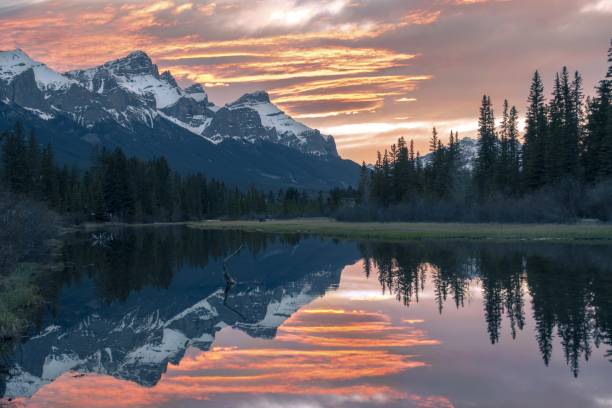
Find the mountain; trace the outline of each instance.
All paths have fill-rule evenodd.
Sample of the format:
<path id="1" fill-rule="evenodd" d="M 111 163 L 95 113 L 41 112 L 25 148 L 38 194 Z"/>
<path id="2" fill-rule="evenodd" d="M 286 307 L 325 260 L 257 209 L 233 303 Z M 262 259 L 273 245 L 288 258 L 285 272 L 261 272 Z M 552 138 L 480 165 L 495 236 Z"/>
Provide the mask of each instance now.
<path id="1" fill-rule="evenodd" d="M 467 137 L 460 140 L 459 144 L 461 163 L 461 168 L 468 170 L 473 170 L 474 168 L 478 152 L 477 140 Z M 421 160 L 423 165 L 427 165 L 433 158 L 433 152 L 423 156 Z"/>
<path id="2" fill-rule="evenodd" d="M 169 363 L 178 364 L 189 346 L 208 352 L 217 332 L 228 325 L 255 338 L 274 338 L 280 325 L 303 306 L 338 286 L 342 269 L 359 258 L 355 244 L 308 239 L 292 244 L 270 243 L 257 251 L 244 250 L 229 262 L 228 269 L 236 283 L 228 287 L 223 276 L 223 255 L 203 265 L 201 255 L 211 244 L 222 241 L 220 234 L 211 235 L 210 241 L 201 241 L 207 232 L 195 231 L 180 232 L 161 241 L 168 250 L 167 269 L 177 265 L 173 272 L 157 265 L 158 269 L 144 267 L 136 273 L 120 269 L 132 279 L 116 279 L 117 259 L 124 255 L 142 260 L 151 254 L 149 250 L 125 254 L 145 238 L 156 243 L 160 232 L 154 231 L 150 235 L 136 236 L 111 247 L 94 247 L 86 240 L 68 246 L 69 260 L 75 263 L 73 273 L 82 274 L 81 278 L 66 282 L 53 309 L 43 320 L 43 327 L 25 342 L 9 357 L 5 356 L 3 364 L 9 370 L 0 374 L 0 395 L 6 398 L 31 396 L 41 387 L 68 371 L 108 375 L 150 387 L 157 384 Z M 115 299 L 102 298 L 106 285 L 117 285 Z M 138 281 L 145 278 L 150 280 L 140 287 Z M 179 254 L 181 247 L 187 251 L 182 258 Z M 193 243 L 205 244 L 203 248 Z M 109 280 L 103 278 L 115 275 Z"/>
<path id="3" fill-rule="evenodd" d="M 34 129 L 42 143 L 52 143 L 61 161 L 83 167 L 90 164 L 94 148 L 122 148 L 128 154 L 144 158 L 165 156 L 176 169 L 185 172 L 201 171 L 211 176 L 242 185 L 254 183 L 266 187 L 293 187 L 319 189 L 356 184 L 359 167 L 353 162 L 339 158 L 333 138 L 294 120 L 272 103 L 268 94 L 263 91 L 247 94 L 221 108 L 210 101 L 204 88 L 197 83 L 183 89 L 168 70 L 161 73 L 146 53 L 139 51 L 94 68 L 58 73 L 19 50 L 0 52 L 0 130 L 6 130 L 19 121 Z"/>

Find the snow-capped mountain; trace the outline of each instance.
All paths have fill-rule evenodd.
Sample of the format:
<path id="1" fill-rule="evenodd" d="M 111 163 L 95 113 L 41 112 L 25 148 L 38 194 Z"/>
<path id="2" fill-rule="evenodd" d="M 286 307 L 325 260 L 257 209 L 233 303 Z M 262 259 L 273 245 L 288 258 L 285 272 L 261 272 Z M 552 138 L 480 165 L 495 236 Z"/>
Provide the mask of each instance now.
<path id="1" fill-rule="evenodd" d="M 461 168 L 468 170 L 472 170 L 474 167 L 478 152 L 478 148 L 477 141 L 471 138 L 465 137 L 459 141 L 459 145 L 461 162 Z M 429 153 L 421 158 L 421 164 L 426 165 L 431 161 L 433 157 L 433 153 Z"/>
<path id="2" fill-rule="evenodd" d="M 332 137 L 322 135 L 318 130 L 314 130 L 291 118 L 270 101 L 269 95 L 263 91 L 244 95 L 234 102 L 218 110 L 210 125 L 204 130 L 203 135 L 214 143 L 219 143 L 229 138 L 246 141 L 252 143 L 262 140 L 283 145 L 309 154 L 325 156 L 326 155 L 337 156 L 335 143 Z"/>
<path id="3" fill-rule="evenodd" d="M 185 89 L 181 88 L 168 70 L 160 74 L 158 68 L 144 52 L 136 51 L 123 58 L 108 62 L 98 67 L 84 70 L 67 72 L 65 76 L 76 81 L 106 105 L 103 110 L 110 114 L 119 124 L 128 127 L 132 121 L 140 121 L 152 127 L 156 126 L 153 120 L 159 116 L 200 136 L 210 122 L 217 108 L 208 101 L 208 96 L 202 86 L 196 84 Z M 102 120 L 100 116 L 93 116 L 93 120 Z"/>
<path id="4" fill-rule="evenodd" d="M 0 131 L 11 130 L 17 122 L 36 132 L 40 144 L 52 144 L 57 159 L 63 163 L 85 168 L 91 165 L 94 150 L 100 148 L 113 149 L 119 147 L 128 155 L 147 159 L 164 156 L 176 170 L 185 173 L 202 172 L 211 177 L 242 186 L 255 185 L 271 189 L 291 187 L 320 190 L 357 184 L 358 166 L 353 162 L 339 158 L 333 138 L 294 120 L 271 102 L 268 94 L 262 91 L 245 95 L 221 108 L 210 101 L 204 88 L 197 84 L 182 88 L 169 71 L 161 72 L 144 52 L 138 51 L 95 68 L 59 73 L 32 59 L 20 49 L 0 53 Z"/>
<path id="5" fill-rule="evenodd" d="M 54 71 L 42 63 L 33 60 L 21 50 L 18 49 L 14 51 L 0 52 L 0 80 L 10 84 L 16 78 L 30 70 L 31 70 L 38 88 L 42 91 L 61 90 L 66 90 L 76 82 Z"/>
<path id="6" fill-rule="evenodd" d="M 84 127 L 91 129 L 98 123 L 113 122 L 130 131 L 135 131 L 140 124 L 154 129 L 159 121 L 166 121 L 216 144 L 229 140 L 256 143 L 263 141 L 283 145 L 307 154 L 322 156 L 338 156 L 333 139 L 292 119 L 271 102 L 268 94 L 262 91 L 246 95 L 220 109 L 209 101 L 207 93 L 201 85 L 195 84 L 182 89 L 168 70 L 160 74 L 158 68 L 144 51 L 136 51 L 124 57 L 93 68 L 62 73 L 55 72 L 44 64 L 33 60 L 22 50 L 17 50 L 0 53 L 0 100 L 8 104 L 15 104 L 35 114 L 43 120 L 50 120 L 59 115 L 66 115 Z"/>

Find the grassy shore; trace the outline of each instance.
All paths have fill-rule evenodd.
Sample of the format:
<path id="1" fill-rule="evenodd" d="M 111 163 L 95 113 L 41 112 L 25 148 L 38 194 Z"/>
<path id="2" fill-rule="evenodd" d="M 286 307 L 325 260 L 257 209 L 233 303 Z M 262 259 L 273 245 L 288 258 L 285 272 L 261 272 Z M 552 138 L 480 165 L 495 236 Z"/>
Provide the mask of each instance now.
<path id="1" fill-rule="evenodd" d="M 34 312 L 42 303 L 42 297 L 40 296 L 39 289 L 34 281 L 37 275 L 44 269 L 41 265 L 33 263 L 24 263 L 19 265 L 7 276 L 0 275 L 0 351 L 7 345 L 7 341 L 16 340 L 27 327 Z"/>
<path id="2" fill-rule="evenodd" d="M 475 224 L 453 223 L 362 223 L 342 222 L 321 218 L 311 219 L 275 220 L 263 222 L 253 221 L 205 221 L 188 223 L 188 227 L 211 230 L 238 230 L 277 233 L 290 233 L 317 234 L 332 237 L 355 239 L 370 239 L 394 241 L 433 239 L 448 239 L 489 240 L 510 241 L 515 240 L 586 241 L 612 241 L 612 225 L 608 224 Z"/>

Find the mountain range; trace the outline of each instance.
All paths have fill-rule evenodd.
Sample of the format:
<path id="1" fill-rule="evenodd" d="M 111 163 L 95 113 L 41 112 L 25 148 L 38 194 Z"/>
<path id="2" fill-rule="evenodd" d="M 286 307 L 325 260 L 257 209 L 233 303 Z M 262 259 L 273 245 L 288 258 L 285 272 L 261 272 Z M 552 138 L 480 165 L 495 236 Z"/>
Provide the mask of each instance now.
<path id="1" fill-rule="evenodd" d="M 359 170 L 357 163 L 341 159 L 337 152 L 334 139 L 293 119 L 272 103 L 268 94 L 263 91 L 246 94 L 233 102 L 221 107 L 211 102 L 205 89 L 199 84 L 181 87 L 169 71 L 161 72 L 146 53 L 139 51 L 93 68 L 60 73 L 33 59 L 21 50 L 0 52 L 0 131 L 10 129 L 17 121 L 34 130 L 41 143 L 52 145 L 58 159 L 64 163 L 85 168 L 92 163 L 94 149 L 119 147 L 129 155 L 143 158 L 166 157 L 172 166 L 182 172 L 203 172 L 212 177 L 240 185 L 256 184 L 262 187 L 293 187 L 316 189 L 355 185 Z"/>

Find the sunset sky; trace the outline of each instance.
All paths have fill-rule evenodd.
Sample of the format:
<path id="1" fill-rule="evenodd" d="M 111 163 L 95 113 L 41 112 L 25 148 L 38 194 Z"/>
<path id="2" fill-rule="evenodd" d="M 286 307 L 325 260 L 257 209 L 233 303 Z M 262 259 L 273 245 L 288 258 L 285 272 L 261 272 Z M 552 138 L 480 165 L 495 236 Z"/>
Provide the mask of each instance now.
<path id="1" fill-rule="evenodd" d="M 524 113 L 530 77 L 536 68 L 543 72 L 549 94 L 551 76 L 564 65 L 583 72 L 587 94 L 606 71 L 606 53 L 612 32 L 612 0 L 173 0 L 0 0 L 0 49 L 21 48 L 31 56 L 60 71 L 96 65 L 138 49 L 147 52 L 162 70 L 169 69 L 184 85 L 195 81 L 205 84 L 212 101 L 220 106 L 251 90 L 268 89 L 274 102 L 300 121 L 335 136 L 341 156 L 357 160 L 372 161 L 376 152 L 401 135 L 414 139 L 423 151 L 432 126 L 437 126 L 444 135 L 454 129 L 466 136 L 474 134 L 480 97 L 485 92 L 491 95 L 498 111 L 505 96 Z"/>

